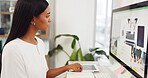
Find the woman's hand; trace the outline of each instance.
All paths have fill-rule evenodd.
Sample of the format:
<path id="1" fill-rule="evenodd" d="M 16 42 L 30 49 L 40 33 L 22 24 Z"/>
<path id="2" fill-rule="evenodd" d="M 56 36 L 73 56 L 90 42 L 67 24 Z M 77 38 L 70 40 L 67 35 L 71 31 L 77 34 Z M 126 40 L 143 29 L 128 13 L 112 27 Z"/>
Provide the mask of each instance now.
<path id="1" fill-rule="evenodd" d="M 76 72 L 80 72 L 84 69 L 82 67 L 79 63 L 75 63 L 75 64 L 68 65 L 70 69 L 74 70 Z"/>
<path id="2" fill-rule="evenodd" d="M 57 76 L 62 73 L 71 69 L 75 71 L 76 72 L 81 72 L 82 70 L 82 66 L 78 63 L 74 63 L 76 64 L 72 64 L 61 67 L 53 69 L 48 70 L 46 76 L 46 78 L 53 78 Z"/>

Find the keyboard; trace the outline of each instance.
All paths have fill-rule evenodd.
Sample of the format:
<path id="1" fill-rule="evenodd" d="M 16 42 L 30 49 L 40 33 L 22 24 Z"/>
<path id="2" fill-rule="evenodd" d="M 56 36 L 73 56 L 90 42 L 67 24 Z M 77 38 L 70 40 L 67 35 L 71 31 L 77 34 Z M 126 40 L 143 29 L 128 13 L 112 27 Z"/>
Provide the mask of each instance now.
<path id="1" fill-rule="evenodd" d="M 95 73 L 94 75 L 95 77 L 93 78 L 111 78 L 111 76 L 107 73 Z"/>

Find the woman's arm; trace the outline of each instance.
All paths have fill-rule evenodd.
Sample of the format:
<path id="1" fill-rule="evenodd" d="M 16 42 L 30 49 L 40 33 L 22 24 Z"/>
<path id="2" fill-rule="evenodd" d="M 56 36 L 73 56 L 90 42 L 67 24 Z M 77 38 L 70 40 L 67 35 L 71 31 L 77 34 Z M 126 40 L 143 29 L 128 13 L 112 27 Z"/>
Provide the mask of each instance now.
<path id="1" fill-rule="evenodd" d="M 71 69 L 77 72 L 81 72 L 82 70 L 82 66 L 78 63 L 74 63 L 76 64 L 67 65 L 59 68 L 53 69 L 51 69 L 47 71 L 46 78 L 53 78 L 62 73 Z"/>

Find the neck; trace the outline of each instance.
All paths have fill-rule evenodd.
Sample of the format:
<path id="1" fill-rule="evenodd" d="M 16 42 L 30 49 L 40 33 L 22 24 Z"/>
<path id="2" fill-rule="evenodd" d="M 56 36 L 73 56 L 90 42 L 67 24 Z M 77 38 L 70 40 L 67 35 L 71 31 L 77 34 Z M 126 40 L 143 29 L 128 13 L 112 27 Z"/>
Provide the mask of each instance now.
<path id="1" fill-rule="evenodd" d="M 21 39 L 29 43 L 34 44 L 35 44 L 36 46 L 37 42 L 35 38 L 35 36 L 38 30 L 32 26 L 29 26 L 29 28 L 27 32 L 24 36 L 19 39 Z"/>

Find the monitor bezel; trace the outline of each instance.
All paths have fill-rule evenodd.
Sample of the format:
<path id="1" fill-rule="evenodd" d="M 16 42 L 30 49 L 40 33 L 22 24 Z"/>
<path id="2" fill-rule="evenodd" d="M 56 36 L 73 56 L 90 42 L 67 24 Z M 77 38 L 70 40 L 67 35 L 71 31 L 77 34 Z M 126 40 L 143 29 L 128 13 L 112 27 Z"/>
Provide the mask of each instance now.
<path id="1" fill-rule="evenodd" d="M 135 8 L 140 8 L 148 6 L 148 1 L 146 1 L 138 3 L 123 7 L 112 10 L 111 24 L 110 33 L 110 49 L 109 47 L 110 56 L 111 56 L 116 60 L 123 66 L 132 74 L 136 77 L 139 78 L 143 78 L 131 68 L 117 57 L 115 56 L 113 56 L 115 55 L 111 53 L 111 46 L 112 32 L 113 18 L 113 13 L 122 11 L 126 10 L 137 9 Z M 144 74 L 144 78 L 147 78 L 148 62 L 148 41 L 147 44 L 147 48 L 146 53 L 147 51 L 146 55 L 145 68 Z M 148 35 L 147 37 L 147 42 L 148 40 Z"/>

